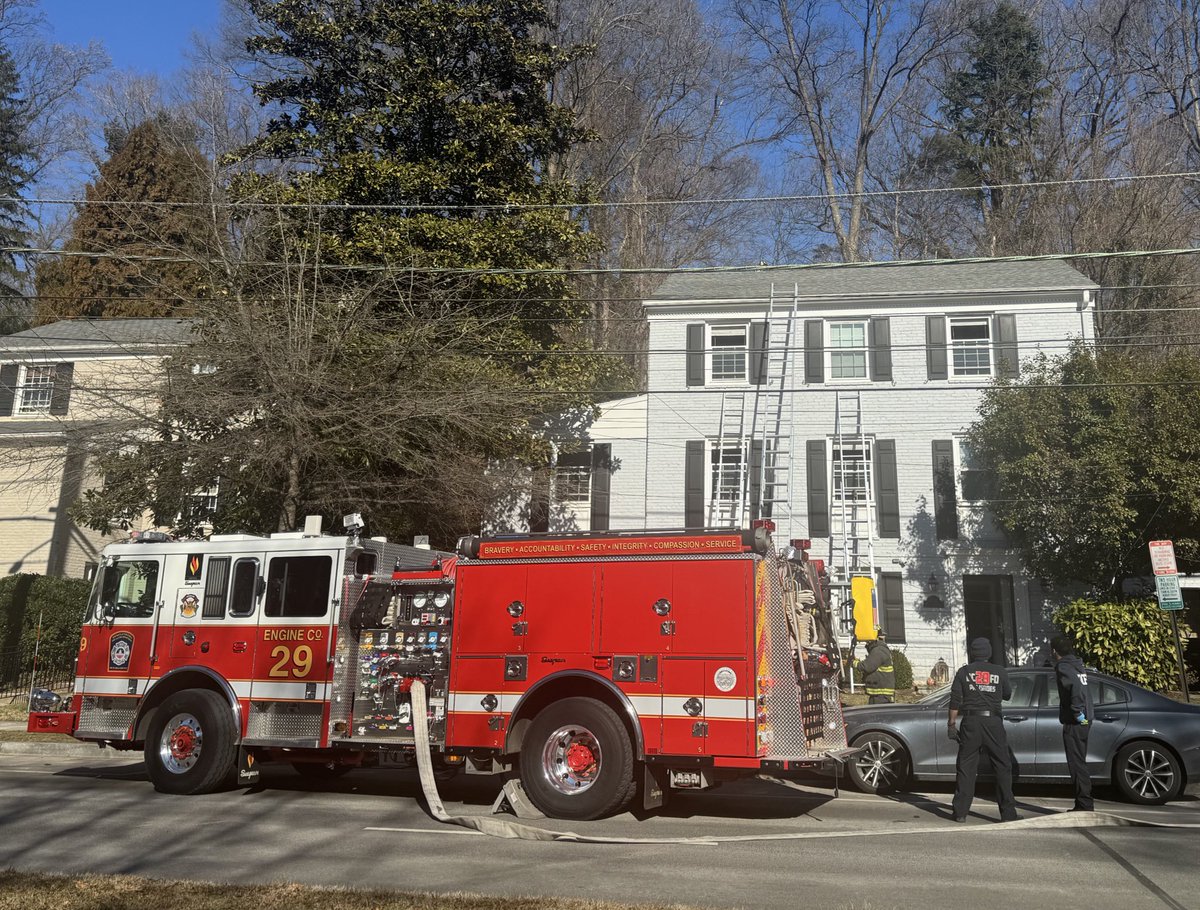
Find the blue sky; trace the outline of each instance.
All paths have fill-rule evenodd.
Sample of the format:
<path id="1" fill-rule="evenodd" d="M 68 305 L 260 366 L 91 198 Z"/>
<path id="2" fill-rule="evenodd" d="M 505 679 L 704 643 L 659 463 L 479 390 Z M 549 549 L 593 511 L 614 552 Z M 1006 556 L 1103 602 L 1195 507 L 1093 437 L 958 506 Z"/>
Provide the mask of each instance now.
<path id="1" fill-rule="evenodd" d="M 106 47 L 117 69 L 169 74 L 185 64 L 183 57 L 194 32 L 214 34 L 219 20 L 221 0 L 43 0 L 41 5 L 47 21 L 52 26 L 55 40 L 65 44 L 85 44 L 96 39 Z"/>

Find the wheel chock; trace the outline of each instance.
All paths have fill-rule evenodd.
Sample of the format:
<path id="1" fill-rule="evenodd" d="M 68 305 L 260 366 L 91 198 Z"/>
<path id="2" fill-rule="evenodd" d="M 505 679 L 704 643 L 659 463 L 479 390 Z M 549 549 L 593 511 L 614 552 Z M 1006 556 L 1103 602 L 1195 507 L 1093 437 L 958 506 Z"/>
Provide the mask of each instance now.
<path id="1" fill-rule="evenodd" d="M 525 819 L 536 819 L 545 818 L 544 814 L 531 803 L 518 779 L 509 779 L 505 783 L 492 806 L 491 813 L 496 815 L 508 810 L 518 818 Z"/>

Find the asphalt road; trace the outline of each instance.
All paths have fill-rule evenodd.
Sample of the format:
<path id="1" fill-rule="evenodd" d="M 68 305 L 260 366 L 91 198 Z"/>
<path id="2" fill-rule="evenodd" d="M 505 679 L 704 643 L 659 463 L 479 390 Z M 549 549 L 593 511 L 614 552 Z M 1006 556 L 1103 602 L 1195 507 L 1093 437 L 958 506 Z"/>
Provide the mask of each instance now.
<path id="1" fill-rule="evenodd" d="M 630 814 L 596 822 L 533 822 L 542 827 L 595 835 L 640 838 L 782 836 L 790 839 L 724 840 L 714 845 L 550 843 L 499 839 L 434 822 L 426 813 L 412 772 L 356 771 L 328 785 L 314 785 L 285 767 L 267 766 L 261 787 L 198 797 L 172 797 L 153 792 L 139 762 L 4 754 L 0 756 L 0 867 L 61 872 L 100 872 L 232 882 L 284 881 L 441 892 L 462 891 L 510 895 L 551 895 L 637 902 L 655 901 L 724 908 L 930 908 L 954 904 L 973 908 L 1200 909 L 1200 827 L 1040 827 L 1078 820 L 1077 815 L 1050 817 L 1070 804 L 1061 787 L 1024 792 L 1019 808 L 1026 817 L 1050 819 L 1000 826 L 994 804 L 977 800 L 971 821 L 963 827 L 947 820 L 948 788 L 895 800 L 844 792 L 837 798 L 819 782 L 796 790 L 754 781 L 674 797 L 669 807 L 643 818 Z M 461 778 L 441 789 L 450 814 L 486 814 L 498 785 L 490 778 Z M 1188 800 L 1158 809 L 1132 811 L 1126 804 L 1101 803 L 1131 818 L 1200 826 L 1200 801 L 1192 788 Z"/>

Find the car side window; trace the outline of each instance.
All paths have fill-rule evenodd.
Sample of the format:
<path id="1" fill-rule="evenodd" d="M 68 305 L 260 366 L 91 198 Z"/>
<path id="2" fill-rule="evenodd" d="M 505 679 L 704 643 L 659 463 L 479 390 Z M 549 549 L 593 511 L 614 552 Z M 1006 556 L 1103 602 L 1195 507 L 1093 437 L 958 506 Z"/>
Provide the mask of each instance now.
<path id="1" fill-rule="evenodd" d="M 1003 702 L 1004 707 L 1027 707 L 1031 706 L 1036 688 L 1037 677 L 1033 675 L 1019 674 L 1009 674 L 1012 691 L 1012 697 Z"/>
<path id="2" fill-rule="evenodd" d="M 1098 696 L 1095 701 L 1095 706 L 1103 706 L 1121 704 L 1125 703 L 1129 701 L 1128 693 L 1123 689 L 1119 687 L 1105 682 L 1101 682 L 1098 688 Z"/>

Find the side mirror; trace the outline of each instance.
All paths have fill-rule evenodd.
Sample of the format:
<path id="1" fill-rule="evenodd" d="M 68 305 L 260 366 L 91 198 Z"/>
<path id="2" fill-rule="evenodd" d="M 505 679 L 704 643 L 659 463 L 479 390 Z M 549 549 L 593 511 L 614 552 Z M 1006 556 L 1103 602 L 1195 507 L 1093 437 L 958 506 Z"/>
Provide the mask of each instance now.
<path id="1" fill-rule="evenodd" d="M 116 610 L 114 605 L 111 601 L 107 601 L 102 604 L 101 611 L 101 618 L 106 622 L 111 622 L 115 620 L 116 616 Z"/>

